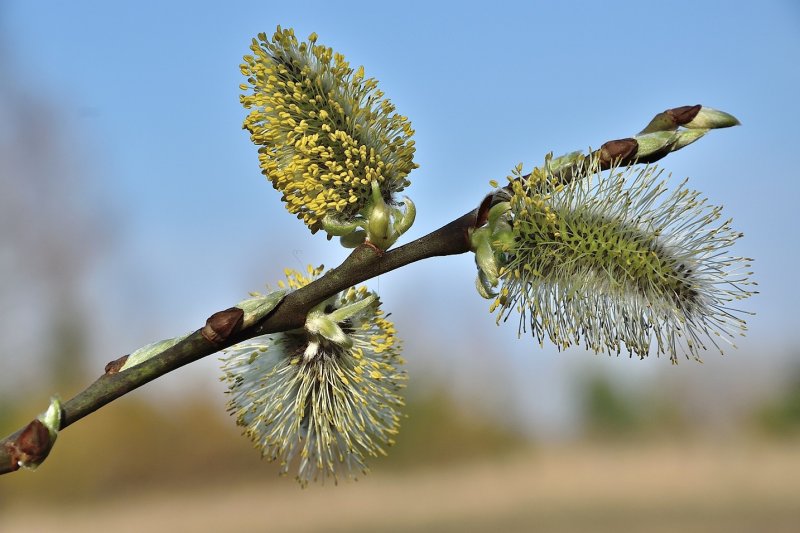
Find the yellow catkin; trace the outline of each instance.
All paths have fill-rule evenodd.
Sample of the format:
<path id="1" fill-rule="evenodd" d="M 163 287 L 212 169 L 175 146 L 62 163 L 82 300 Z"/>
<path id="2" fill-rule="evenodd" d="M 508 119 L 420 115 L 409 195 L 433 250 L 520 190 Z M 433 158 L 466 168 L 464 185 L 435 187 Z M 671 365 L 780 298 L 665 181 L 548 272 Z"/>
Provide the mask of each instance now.
<path id="1" fill-rule="evenodd" d="M 262 34 L 250 45 L 254 55 L 245 56 L 241 69 L 247 80 L 241 102 L 250 112 L 243 124 L 259 148 L 259 162 L 263 173 L 283 195 L 287 210 L 300 218 L 315 232 L 321 220 L 330 214 L 343 221 L 357 215 L 368 204 L 372 181 L 377 182 L 384 197 L 388 198 L 408 185 L 407 175 L 417 166 L 413 161 L 414 150 L 413 132 L 407 118 L 395 113 L 395 108 L 383 95 L 374 79 L 364 79 L 363 67 L 354 70 L 342 55 L 316 43 L 316 35 L 309 36 L 309 43 L 300 43 L 291 31 L 278 29 L 270 41 Z"/>

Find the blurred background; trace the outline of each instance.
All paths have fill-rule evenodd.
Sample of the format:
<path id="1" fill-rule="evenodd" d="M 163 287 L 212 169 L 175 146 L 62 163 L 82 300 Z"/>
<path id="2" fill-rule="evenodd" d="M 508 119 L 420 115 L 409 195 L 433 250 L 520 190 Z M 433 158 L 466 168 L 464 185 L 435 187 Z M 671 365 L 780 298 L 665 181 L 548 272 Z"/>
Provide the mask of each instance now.
<path id="1" fill-rule="evenodd" d="M 736 348 L 672 366 L 667 359 L 629 360 L 572 349 L 562 353 L 517 334 L 515 323 L 497 325 L 473 287 L 475 267 L 469 255 L 424 261 L 373 280 L 404 341 L 410 377 L 405 425 L 388 458 L 371 462 L 372 472 L 359 482 L 302 489 L 261 460 L 226 414 L 217 358 L 211 356 L 124 397 L 65 431 L 42 469 L 0 477 L 0 531 L 67 531 L 120 530 L 201 530 L 501 531 L 794 531 L 800 518 L 800 358 L 797 205 L 800 192 L 796 159 L 800 113 L 800 2 L 786 1 L 624 2 L 369 3 L 365 2 L 0 2 L 0 418 L 0 433 L 9 434 L 46 407 L 50 394 L 71 397 L 99 375 L 105 363 L 148 343 L 196 329 L 211 314 L 282 278 L 283 268 L 339 264 L 348 252 L 308 231 L 280 204 L 279 196 L 259 173 L 256 152 L 240 125 L 245 114 L 238 102 L 241 58 L 255 33 L 293 26 L 300 39 L 311 33 L 380 80 L 381 88 L 416 129 L 417 163 L 409 193 L 419 213 L 405 243 L 476 207 L 494 179 L 501 181 L 519 161 L 529 170 L 549 151 L 559 154 L 634 134 L 665 108 L 699 103 L 734 113 L 744 126 L 715 132 L 661 162 L 676 183 L 686 176 L 745 233 L 734 253 L 753 257 L 760 294 L 745 302 L 751 330 Z"/>

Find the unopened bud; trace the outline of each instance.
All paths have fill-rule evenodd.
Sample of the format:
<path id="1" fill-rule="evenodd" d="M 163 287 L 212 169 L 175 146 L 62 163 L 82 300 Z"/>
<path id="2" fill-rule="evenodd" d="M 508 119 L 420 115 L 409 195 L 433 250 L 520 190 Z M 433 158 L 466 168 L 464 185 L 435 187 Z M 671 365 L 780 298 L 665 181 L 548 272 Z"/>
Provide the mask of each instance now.
<path id="1" fill-rule="evenodd" d="M 732 115 L 722 111 L 707 107 L 702 107 L 697 115 L 689 122 L 684 125 L 685 128 L 692 129 L 712 129 L 725 128 L 740 125 L 740 121 Z"/>

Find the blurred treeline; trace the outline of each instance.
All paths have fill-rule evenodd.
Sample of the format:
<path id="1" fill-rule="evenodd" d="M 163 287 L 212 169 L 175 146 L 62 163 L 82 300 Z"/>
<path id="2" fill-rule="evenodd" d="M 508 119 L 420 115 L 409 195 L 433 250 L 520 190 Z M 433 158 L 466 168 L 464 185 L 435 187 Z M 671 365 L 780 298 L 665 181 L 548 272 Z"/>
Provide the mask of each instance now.
<path id="1" fill-rule="evenodd" d="M 713 436 L 716 427 L 709 428 L 705 421 L 697 418 L 691 407 L 676 402 L 675 393 L 658 387 L 633 392 L 617 385 L 602 375 L 592 375 L 582 379 L 581 403 L 583 416 L 583 436 L 590 439 L 621 439 L 634 438 L 643 439 L 656 438 L 660 439 Z M 775 389 L 763 400 L 750 406 L 736 416 L 729 431 L 745 436 L 768 439 L 794 438 L 800 436 L 800 366 L 798 366 L 783 386 Z"/>

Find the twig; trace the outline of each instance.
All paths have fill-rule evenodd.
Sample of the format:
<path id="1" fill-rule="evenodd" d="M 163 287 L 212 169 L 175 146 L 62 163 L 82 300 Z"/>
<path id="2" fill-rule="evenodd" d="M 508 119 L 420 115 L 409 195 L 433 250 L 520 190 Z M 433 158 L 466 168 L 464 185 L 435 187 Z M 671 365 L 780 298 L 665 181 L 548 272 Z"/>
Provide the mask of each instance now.
<path id="1" fill-rule="evenodd" d="M 114 400 L 151 381 L 176 369 L 242 341 L 264 334 L 290 330 L 302 327 L 307 313 L 313 306 L 347 288 L 403 266 L 429 257 L 459 254 L 469 251 L 468 229 L 474 226 L 477 209 L 433 232 L 410 243 L 379 255 L 370 246 L 362 245 L 355 249 L 340 266 L 329 271 L 321 278 L 290 294 L 263 320 L 246 329 L 237 329 L 235 317 L 237 311 L 233 308 L 213 314 L 204 326 L 158 356 L 123 371 L 116 371 L 124 362 L 126 356 L 108 364 L 105 373 L 87 388 L 63 404 L 63 414 L 59 430 L 63 429 Z M 17 470 L 21 459 L 31 457 L 38 458 L 50 448 L 46 431 L 35 431 L 41 424 L 35 419 L 31 424 L 0 441 L 0 475 Z"/>
<path id="2" fill-rule="evenodd" d="M 231 308 L 212 314 L 204 326 L 154 357 L 124 370 L 125 356 L 109 363 L 104 374 L 88 387 L 64 404 L 58 429 L 62 430 L 114 400 L 143 385 L 178 368 L 245 340 L 261 335 L 301 328 L 310 309 L 335 294 L 364 281 L 420 260 L 432 257 L 461 254 L 470 251 L 470 230 L 483 224 L 493 198 L 491 194 L 480 207 L 456 219 L 437 230 L 410 243 L 382 253 L 365 244 L 356 248 L 341 265 L 327 272 L 324 276 L 289 294 L 263 319 L 246 328 L 242 326 L 242 310 Z M 601 169 L 655 161 L 701 137 L 708 129 L 700 130 L 689 139 L 668 133 L 692 122 L 701 110 L 701 106 L 686 106 L 668 110 L 657 115 L 637 137 L 606 142 L 597 150 L 587 155 L 577 152 L 552 160 L 559 165 L 552 173 L 565 182 L 582 177 L 594 157 Z M 45 459 L 53 444 L 53 439 L 40 420 L 34 419 L 31 423 L 0 441 L 0 475 L 18 470 L 21 463 L 39 463 Z M 724 127 L 738 123 L 733 117 L 731 122 L 709 126 Z M 646 155 L 642 154 L 643 143 L 649 143 Z"/>

